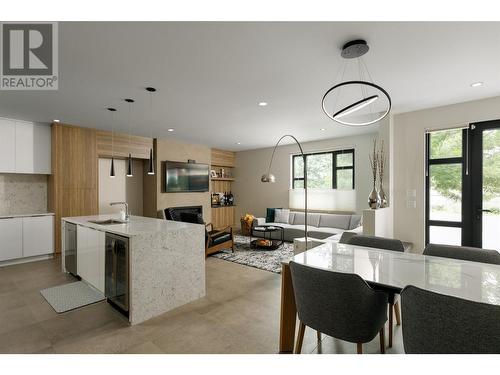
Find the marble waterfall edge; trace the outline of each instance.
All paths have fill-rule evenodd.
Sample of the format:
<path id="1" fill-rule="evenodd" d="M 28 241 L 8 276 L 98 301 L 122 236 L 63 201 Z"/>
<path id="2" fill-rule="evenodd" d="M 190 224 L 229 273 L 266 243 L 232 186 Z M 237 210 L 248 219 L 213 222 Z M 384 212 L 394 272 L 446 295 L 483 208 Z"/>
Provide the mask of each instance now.
<path id="1" fill-rule="evenodd" d="M 205 296 L 205 277 L 204 230 L 203 226 L 193 224 L 186 227 L 165 231 L 147 232 L 130 237 L 130 277 L 129 281 L 130 289 L 130 314 L 129 319 L 131 324 L 137 324 Z"/>

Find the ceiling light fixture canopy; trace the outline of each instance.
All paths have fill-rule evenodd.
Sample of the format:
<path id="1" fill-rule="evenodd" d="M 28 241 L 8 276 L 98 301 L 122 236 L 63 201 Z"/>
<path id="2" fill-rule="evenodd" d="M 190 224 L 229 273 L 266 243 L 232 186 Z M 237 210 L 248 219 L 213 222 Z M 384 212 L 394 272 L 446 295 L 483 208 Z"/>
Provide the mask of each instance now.
<path id="1" fill-rule="evenodd" d="M 380 86 L 374 83 L 367 68 L 365 63 L 362 58 L 369 50 L 369 46 L 365 40 L 354 40 L 344 44 L 340 55 L 346 60 L 339 71 L 343 72 L 339 83 L 330 88 L 324 95 L 322 99 L 322 108 L 325 114 L 331 119 L 340 124 L 350 126 L 365 126 L 377 123 L 388 115 L 392 105 L 390 96 L 387 91 Z M 349 60 L 355 59 L 357 63 L 354 68 L 357 68 L 357 79 L 344 81 L 345 74 L 349 65 Z"/>

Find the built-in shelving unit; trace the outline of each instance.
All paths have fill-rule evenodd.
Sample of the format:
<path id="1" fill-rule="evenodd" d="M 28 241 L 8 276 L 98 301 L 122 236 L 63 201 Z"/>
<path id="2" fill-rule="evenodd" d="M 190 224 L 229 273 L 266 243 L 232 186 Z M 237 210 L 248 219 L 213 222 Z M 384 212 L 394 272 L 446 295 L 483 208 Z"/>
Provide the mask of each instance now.
<path id="1" fill-rule="evenodd" d="M 217 173 L 219 177 L 211 177 L 211 191 L 214 193 L 232 192 L 232 184 L 235 180 L 234 176 L 235 158 L 235 153 L 231 151 L 212 149 L 211 152 L 211 170 Z M 222 206 L 212 205 L 212 223 L 215 228 L 222 228 L 235 225 L 234 210 L 235 205 L 227 206 Z M 224 171 L 225 176 L 222 178 L 222 171 Z"/>

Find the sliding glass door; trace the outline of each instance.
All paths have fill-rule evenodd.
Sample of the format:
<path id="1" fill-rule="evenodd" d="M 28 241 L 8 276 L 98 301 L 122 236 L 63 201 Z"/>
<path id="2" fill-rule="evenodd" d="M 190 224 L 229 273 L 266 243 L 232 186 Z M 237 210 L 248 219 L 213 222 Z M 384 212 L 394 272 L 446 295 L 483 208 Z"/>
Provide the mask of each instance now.
<path id="1" fill-rule="evenodd" d="M 426 243 L 434 243 L 480 247 L 500 250 L 500 120 L 472 124 L 467 128 L 429 132 L 426 136 Z"/>

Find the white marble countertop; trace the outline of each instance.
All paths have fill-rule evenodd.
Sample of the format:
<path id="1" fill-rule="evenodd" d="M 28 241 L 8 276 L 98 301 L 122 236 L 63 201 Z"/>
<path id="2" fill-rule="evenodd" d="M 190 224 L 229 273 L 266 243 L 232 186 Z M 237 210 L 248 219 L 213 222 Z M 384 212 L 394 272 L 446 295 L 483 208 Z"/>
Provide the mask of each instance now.
<path id="1" fill-rule="evenodd" d="M 91 221 L 112 219 L 119 219 L 119 214 L 113 215 L 98 215 L 90 216 L 68 217 L 62 218 L 64 221 L 91 228 L 128 237 L 147 233 L 175 231 L 195 226 L 200 224 L 194 224 L 160 219 L 138 216 L 130 216 L 129 222 L 121 224 L 103 225 L 90 222 Z"/>
<path id="2" fill-rule="evenodd" d="M 402 289 L 408 285 L 413 285 L 423 289 L 478 302 L 500 305 L 500 265 L 496 265 L 415 254 L 376 249 L 329 242 L 294 256 L 293 261 L 313 267 L 336 272 L 359 274 L 365 281 L 396 289 Z"/>
<path id="3" fill-rule="evenodd" d="M 54 216 L 54 213 L 28 213 L 24 214 L 12 214 L 6 215 L 8 214 L 2 214 L 0 215 L 0 219 L 15 218 L 30 217 L 49 216 Z"/>

